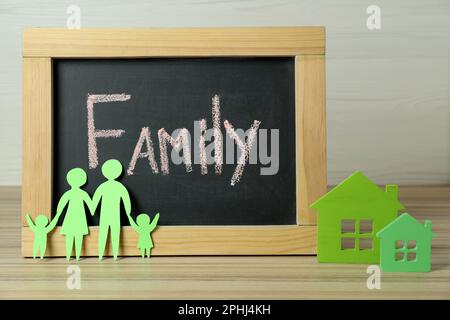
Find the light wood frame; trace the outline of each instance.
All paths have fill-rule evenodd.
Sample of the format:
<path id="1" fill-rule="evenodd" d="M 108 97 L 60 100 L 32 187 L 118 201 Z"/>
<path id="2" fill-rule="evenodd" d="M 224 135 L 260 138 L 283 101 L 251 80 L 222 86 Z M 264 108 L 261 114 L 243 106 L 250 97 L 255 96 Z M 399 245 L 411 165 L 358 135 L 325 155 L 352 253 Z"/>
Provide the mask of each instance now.
<path id="1" fill-rule="evenodd" d="M 316 254 L 316 218 L 309 208 L 310 203 L 326 192 L 326 129 L 325 106 L 325 29 L 321 27 L 274 27 L 270 28 L 201 28 L 179 29 L 86 29 L 78 30 L 56 29 L 26 29 L 23 36 L 23 167 L 22 190 L 22 255 L 28 257 L 32 255 L 33 234 L 25 222 L 25 212 L 34 217 L 39 213 L 51 217 L 52 207 L 52 99 L 52 62 L 54 58 L 112 58 L 191 57 L 290 56 L 295 57 L 296 182 L 297 225 L 283 226 L 161 226 L 153 234 L 155 245 L 151 255 L 237 255 Z M 122 228 L 120 255 L 141 255 L 136 246 L 136 233 L 129 227 Z M 49 234 L 46 256 L 65 256 L 65 240 L 57 228 Z M 98 227 L 90 227 L 90 234 L 85 237 L 82 256 L 97 256 Z M 112 252 L 107 247 L 107 256 Z"/>

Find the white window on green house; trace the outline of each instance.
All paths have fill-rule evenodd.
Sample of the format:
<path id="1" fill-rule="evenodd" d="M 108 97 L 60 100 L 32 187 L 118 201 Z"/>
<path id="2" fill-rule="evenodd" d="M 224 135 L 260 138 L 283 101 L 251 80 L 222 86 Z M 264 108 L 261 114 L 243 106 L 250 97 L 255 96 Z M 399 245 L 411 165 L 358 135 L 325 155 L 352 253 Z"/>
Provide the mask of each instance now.
<path id="1" fill-rule="evenodd" d="M 403 262 L 407 261 L 411 261 L 412 262 L 416 260 L 416 256 L 417 244 L 415 240 L 407 240 L 409 241 L 401 240 L 396 240 L 395 243 L 395 261 Z"/>
<path id="2" fill-rule="evenodd" d="M 369 219 L 356 220 L 354 219 L 345 219 L 341 221 L 341 250 L 371 250 L 373 247 L 373 220 Z"/>

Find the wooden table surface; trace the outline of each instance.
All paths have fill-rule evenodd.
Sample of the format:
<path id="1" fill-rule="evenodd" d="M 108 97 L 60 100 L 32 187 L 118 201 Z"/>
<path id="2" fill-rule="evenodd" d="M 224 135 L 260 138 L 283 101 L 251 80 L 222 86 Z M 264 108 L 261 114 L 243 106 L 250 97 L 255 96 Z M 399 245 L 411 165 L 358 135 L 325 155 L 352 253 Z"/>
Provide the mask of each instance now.
<path id="1" fill-rule="evenodd" d="M 366 265 L 317 264 L 315 256 L 177 257 L 154 257 L 150 259 L 126 258 L 115 261 L 109 258 L 101 262 L 94 258 L 86 258 L 76 262 L 67 263 L 63 258 L 36 260 L 22 258 L 20 254 L 20 187 L 0 187 L 0 299 L 24 298 L 29 299 L 105 299 L 109 298 L 138 299 L 347 299 L 353 298 L 378 299 L 450 299 L 450 186 L 429 187 L 400 187 L 400 199 L 410 213 L 420 220 L 431 219 L 436 236 L 432 245 L 432 273 L 383 273 L 381 277 L 381 290 L 370 290 L 365 286 L 368 277 Z M 72 264 L 79 265 L 81 272 L 81 290 L 69 290 L 66 285 L 68 277 L 67 267 Z"/>

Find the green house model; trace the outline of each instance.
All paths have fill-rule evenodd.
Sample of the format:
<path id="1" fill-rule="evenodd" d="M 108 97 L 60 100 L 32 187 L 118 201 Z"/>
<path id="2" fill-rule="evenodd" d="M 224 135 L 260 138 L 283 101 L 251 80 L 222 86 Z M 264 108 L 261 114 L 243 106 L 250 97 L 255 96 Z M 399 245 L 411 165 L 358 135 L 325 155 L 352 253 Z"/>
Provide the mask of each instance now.
<path id="1" fill-rule="evenodd" d="M 376 236 L 377 232 L 383 228 L 397 217 L 398 211 L 404 209 L 403 205 L 397 200 L 398 187 L 394 185 L 386 185 L 386 191 L 382 190 L 358 170 L 310 206 L 318 212 L 317 222 L 318 230 L 317 257 L 319 262 L 346 263 L 378 263 L 380 259 L 380 245 L 379 240 Z"/>
<path id="2" fill-rule="evenodd" d="M 431 241 L 434 235 L 431 229 L 431 221 L 427 220 L 422 224 L 406 212 L 383 228 L 377 235 L 381 240 L 381 246 L 380 267 L 383 272 L 429 272 L 431 263 Z"/>

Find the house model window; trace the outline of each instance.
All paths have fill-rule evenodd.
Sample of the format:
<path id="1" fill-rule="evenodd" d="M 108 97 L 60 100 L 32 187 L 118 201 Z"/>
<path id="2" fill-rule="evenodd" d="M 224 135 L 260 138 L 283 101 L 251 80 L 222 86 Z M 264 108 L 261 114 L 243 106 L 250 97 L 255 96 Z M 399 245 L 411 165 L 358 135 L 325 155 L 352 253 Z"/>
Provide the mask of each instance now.
<path id="1" fill-rule="evenodd" d="M 350 249 L 365 250 L 371 250 L 373 247 L 373 220 L 368 219 L 356 220 L 348 219 L 350 220 L 341 220 L 341 249 L 344 250 Z"/>
<path id="2" fill-rule="evenodd" d="M 416 252 L 417 248 L 416 241 L 414 240 L 405 241 L 403 240 L 398 240 L 396 241 L 395 242 L 395 261 L 415 261 L 416 259 Z"/>

